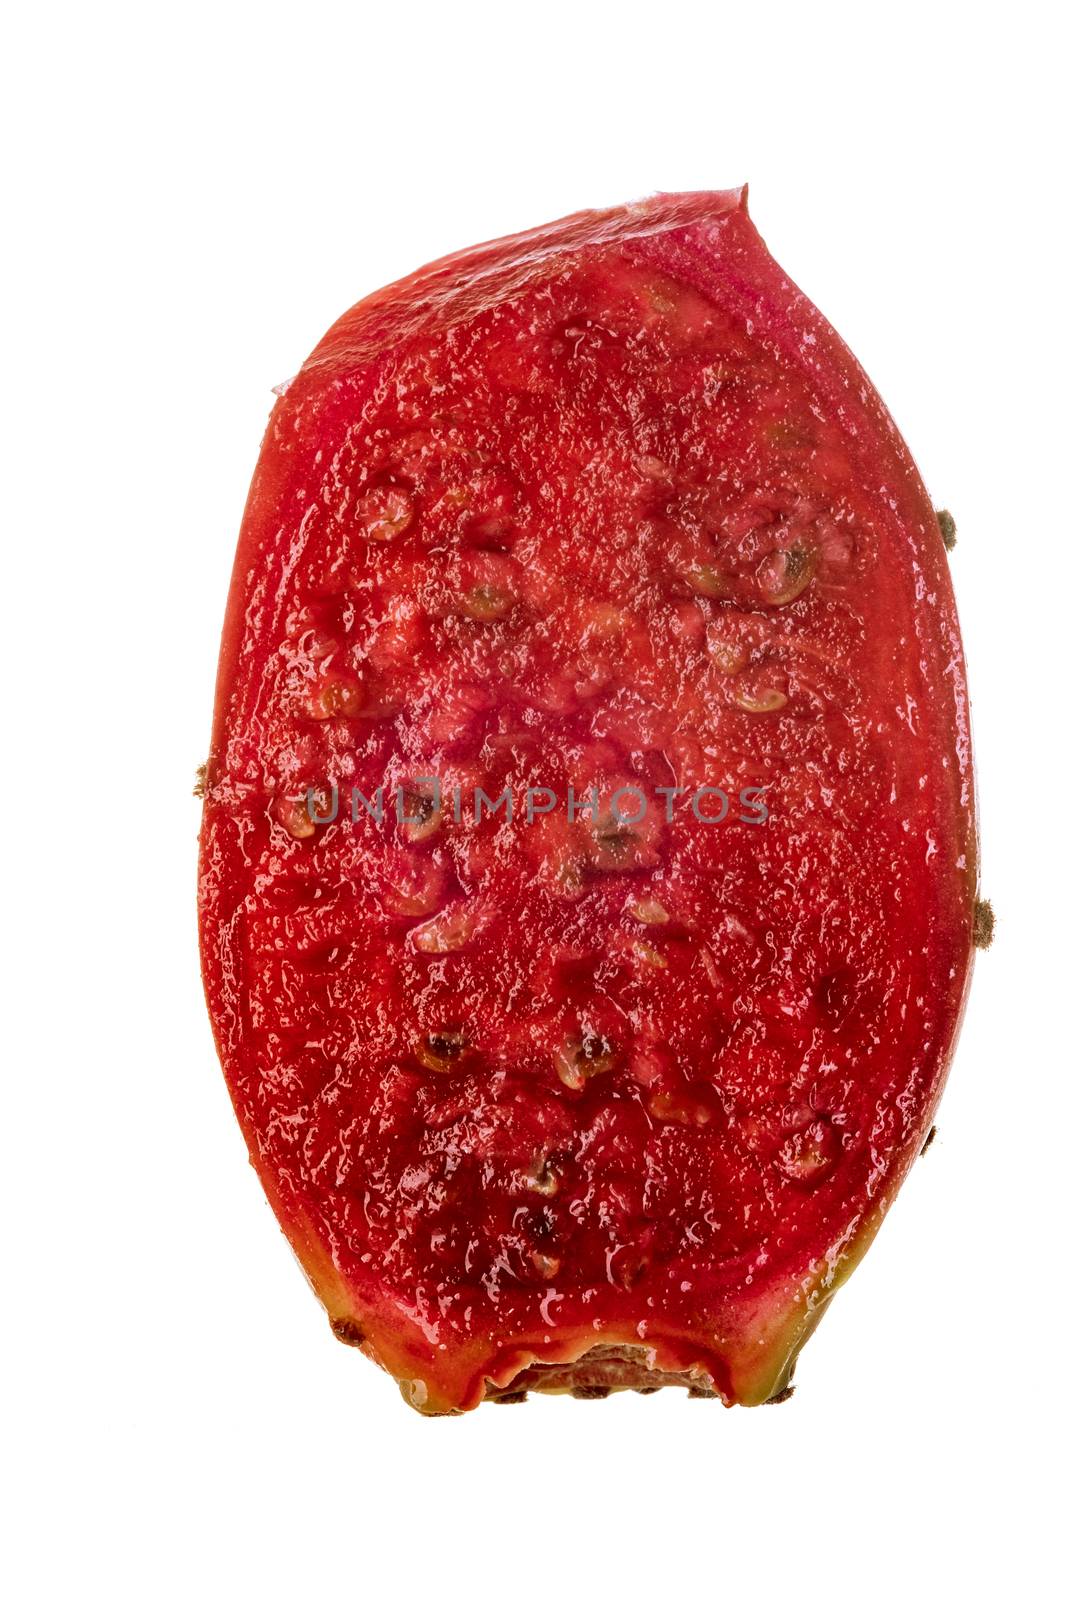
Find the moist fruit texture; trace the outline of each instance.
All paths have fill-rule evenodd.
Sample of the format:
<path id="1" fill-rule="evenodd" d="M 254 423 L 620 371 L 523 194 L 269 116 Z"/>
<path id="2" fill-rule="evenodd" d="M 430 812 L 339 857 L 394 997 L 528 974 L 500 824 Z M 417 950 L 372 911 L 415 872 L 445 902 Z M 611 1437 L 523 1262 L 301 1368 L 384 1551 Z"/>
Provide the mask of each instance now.
<path id="1" fill-rule="evenodd" d="M 588 1395 L 671 1383 L 753 1405 L 785 1393 L 799 1347 L 865 1248 L 932 1124 L 970 976 L 977 851 L 964 666 L 941 529 L 911 459 L 871 384 L 845 346 L 768 255 L 739 192 L 675 195 L 574 218 L 449 257 L 362 301 L 331 329 L 274 407 L 244 518 L 225 627 L 203 819 L 200 892 L 205 988 L 228 1084 L 257 1173 L 340 1338 L 361 1346 L 430 1414 L 547 1388 Z"/>

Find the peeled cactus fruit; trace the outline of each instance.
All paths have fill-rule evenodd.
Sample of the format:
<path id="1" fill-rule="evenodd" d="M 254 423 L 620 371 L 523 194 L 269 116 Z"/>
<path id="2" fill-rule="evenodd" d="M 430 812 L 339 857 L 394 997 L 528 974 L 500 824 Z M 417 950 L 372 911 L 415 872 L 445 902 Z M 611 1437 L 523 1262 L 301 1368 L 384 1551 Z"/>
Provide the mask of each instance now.
<path id="1" fill-rule="evenodd" d="M 368 297 L 331 328 L 274 407 L 244 516 L 226 619 L 204 800 L 200 876 L 203 970 L 215 1037 L 241 1127 L 266 1194 L 341 1339 L 362 1347 L 426 1414 L 547 1389 L 585 1395 L 674 1385 L 751 1406 L 787 1393 L 798 1350 L 868 1245 L 932 1124 L 960 1021 L 976 938 L 976 828 L 964 664 L 946 557 L 949 537 L 885 408 L 849 350 L 771 258 L 735 192 L 671 195 L 565 220 L 446 258 Z"/>

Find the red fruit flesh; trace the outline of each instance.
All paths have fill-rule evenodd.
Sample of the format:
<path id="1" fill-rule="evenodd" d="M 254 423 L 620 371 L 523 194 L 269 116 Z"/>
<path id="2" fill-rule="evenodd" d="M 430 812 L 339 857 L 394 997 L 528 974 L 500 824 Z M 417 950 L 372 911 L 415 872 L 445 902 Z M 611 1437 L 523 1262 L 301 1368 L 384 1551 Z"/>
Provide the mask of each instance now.
<path id="1" fill-rule="evenodd" d="M 216 1038 L 243 1132 L 271 1203 L 342 1337 L 362 1344 L 423 1411 L 444 1412 L 533 1387 L 592 1392 L 676 1382 L 750 1405 L 776 1396 L 829 1297 L 864 1251 L 929 1128 L 951 1053 L 971 965 L 977 853 L 963 660 L 943 541 L 915 467 L 870 383 L 838 337 L 769 257 L 739 192 L 672 196 L 567 220 L 446 259 L 368 298 L 335 324 L 275 407 L 245 513 L 225 628 L 202 833 L 201 914 L 205 981 Z M 628 786 L 649 798 L 645 819 L 567 816 L 567 798 Z M 721 823 L 698 821 L 690 800 L 702 785 L 722 790 L 730 809 Z M 370 800 L 384 788 L 383 821 L 348 811 L 353 787 Z M 554 790 L 557 808 L 526 821 L 529 790 Z M 516 805 L 473 816 L 475 789 Z M 391 803 L 406 784 L 408 823 Z"/>

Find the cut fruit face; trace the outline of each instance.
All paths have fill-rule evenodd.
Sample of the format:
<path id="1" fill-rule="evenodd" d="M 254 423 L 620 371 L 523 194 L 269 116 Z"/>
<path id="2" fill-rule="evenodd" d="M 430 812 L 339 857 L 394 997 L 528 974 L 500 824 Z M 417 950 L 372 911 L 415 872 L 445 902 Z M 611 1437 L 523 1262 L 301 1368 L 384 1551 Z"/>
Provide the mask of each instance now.
<path id="1" fill-rule="evenodd" d="M 962 651 L 940 527 L 905 447 L 855 358 L 766 253 L 740 192 L 670 196 L 574 218 L 453 256 L 369 297 L 333 327 L 275 406 L 244 517 L 223 641 L 200 852 L 201 939 L 207 998 L 230 1092 L 266 1194 L 342 1338 L 373 1356 L 429 1414 L 554 1388 L 580 1394 L 674 1384 L 751 1405 L 785 1392 L 798 1349 L 868 1244 L 929 1128 L 947 1071 L 970 971 L 977 885 L 973 782 Z"/>

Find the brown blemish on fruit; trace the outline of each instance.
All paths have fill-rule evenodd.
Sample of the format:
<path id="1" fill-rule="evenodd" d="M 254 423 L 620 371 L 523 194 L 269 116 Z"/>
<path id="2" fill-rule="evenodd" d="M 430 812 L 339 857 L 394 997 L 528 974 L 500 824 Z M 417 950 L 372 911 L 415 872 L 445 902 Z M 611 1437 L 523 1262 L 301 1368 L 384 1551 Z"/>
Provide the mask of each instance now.
<path id="1" fill-rule="evenodd" d="M 576 1089 L 583 1089 L 590 1078 L 611 1070 L 616 1064 L 616 1057 L 610 1042 L 601 1036 L 588 1033 L 568 1040 L 557 1055 L 555 1063 L 557 1074 L 565 1086 Z"/>
<path id="2" fill-rule="evenodd" d="M 811 583 L 816 570 L 813 555 L 799 544 L 786 549 L 776 550 L 766 557 L 757 571 L 756 580 L 762 598 L 768 605 L 785 606 L 797 598 Z"/>
<path id="3" fill-rule="evenodd" d="M 561 1263 L 559 1257 L 545 1252 L 533 1251 L 530 1255 L 530 1261 L 539 1277 L 551 1282 L 558 1274 Z"/>
<path id="4" fill-rule="evenodd" d="M 951 551 L 955 547 L 957 540 L 957 529 L 954 517 L 948 510 L 941 510 L 936 513 L 939 527 L 946 549 Z"/>
<path id="5" fill-rule="evenodd" d="M 638 964 L 661 969 L 667 968 L 668 963 L 665 957 L 651 945 L 639 940 L 633 940 L 631 944 L 631 951 Z"/>
<path id="6" fill-rule="evenodd" d="M 710 598 L 723 598 L 729 594 L 731 587 L 729 578 L 718 569 L 708 564 L 699 564 L 684 573 L 685 580 L 695 592 Z"/>
<path id="7" fill-rule="evenodd" d="M 516 1390 L 518 1391 L 506 1392 L 494 1397 L 489 1397 L 495 1399 L 496 1403 L 504 1405 L 523 1403 L 527 1400 L 528 1395 L 526 1390 Z"/>
<path id="8" fill-rule="evenodd" d="M 641 817 L 631 816 L 622 811 L 616 812 L 614 805 L 608 814 L 599 816 L 587 825 L 590 848 L 588 865 L 595 870 L 611 872 L 626 871 L 638 866 L 648 866 L 656 857 L 656 844 L 658 832 L 653 824 Z"/>
<path id="9" fill-rule="evenodd" d="M 571 858 L 554 862 L 550 859 L 544 862 L 539 872 L 539 876 L 547 892 L 555 898 L 572 901 L 580 898 L 588 891 L 581 859 Z"/>
<path id="10" fill-rule="evenodd" d="M 331 1331 L 340 1342 L 353 1347 L 358 1347 L 364 1344 L 366 1335 L 357 1323 L 352 1318 L 335 1317 L 330 1320 Z"/>
<path id="11" fill-rule="evenodd" d="M 284 798 L 275 805 L 277 820 L 294 840 L 304 840 L 314 836 L 316 829 L 306 802 L 290 798 Z"/>
<path id="12" fill-rule="evenodd" d="M 554 1197 L 558 1191 L 560 1184 L 559 1175 L 549 1157 L 543 1157 L 533 1163 L 527 1173 L 526 1180 L 528 1187 L 545 1197 Z"/>
<path id="13" fill-rule="evenodd" d="M 356 506 L 356 518 L 362 532 L 370 539 L 380 542 L 388 542 L 398 537 L 408 529 L 414 519 L 414 507 L 410 495 L 403 489 L 397 486 L 383 486 L 369 491 Z"/>
<path id="14" fill-rule="evenodd" d="M 937 1133 L 937 1129 L 936 1125 L 932 1125 L 921 1148 L 920 1155 L 924 1157 L 935 1140 Z"/>
<path id="15" fill-rule="evenodd" d="M 711 1107 L 696 1096 L 680 1092 L 665 1091 L 653 1094 L 649 1099 L 647 1109 L 650 1116 L 658 1122 L 677 1125 L 702 1127 L 707 1125 L 712 1119 Z"/>
<path id="16" fill-rule="evenodd" d="M 988 949 L 993 941 L 996 919 L 990 900 L 979 899 L 975 901 L 972 936 L 974 946 L 979 949 Z"/>
<path id="17" fill-rule="evenodd" d="M 751 693 L 742 691 L 735 694 L 733 702 L 738 709 L 753 714 L 764 714 L 782 710 L 788 702 L 788 696 L 778 689 L 769 688 Z"/>
<path id="18" fill-rule="evenodd" d="M 468 1052 L 468 1042 L 463 1032 L 457 1029 L 442 1029 L 428 1032 L 416 1047 L 416 1054 L 421 1064 L 429 1070 L 439 1073 L 447 1073 L 453 1070 Z"/>
<path id="19" fill-rule="evenodd" d="M 795 1393 L 795 1386 L 789 1385 L 784 1388 L 774 1395 L 769 1397 L 764 1403 L 766 1405 L 778 1405 L 784 1403 L 793 1397 Z"/>
<path id="20" fill-rule="evenodd" d="M 364 703 L 364 691 L 362 685 L 356 681 L 337 678 L 325 684 L 318 696 L 309 706 L 308 715 L 314 720 L 325 720 L 332 717 L 351 718 L 359 715 Z"/>
<path id="21" fill-rule="evenodd" d="M 595 865 L 607 870 L 626 870 L 633 864 L 639 845 L 639 840 L 633 831 L 623 826 L 613 826 L 594 833 L 596 852 Z"/>
<path id="22" fill-rule="evenodd" d="M 574 1398 L 581 1399 L 598 1399 L 605 1398 L 611 1392 L 609 1387 L 597 1385 L 574 1386 L 571 1392 Z"/>
<path id="23" fill-rule="evenodd" d="M 751 651 L 747 645 L 735 643 L 721 638 L 709 637 L 707 646 L 709 657 L 716 668 L 727 676 L 736 676 L 751 661 Z"/>
<path id="24" fill-rule="evenodd" d="M 407 840 L 413 843 L 423 842 L 437 832 L 441 825 L 443 816 L 443 806 L 435 795 L 420 788 L 401 788 L 398 812 L 398 819 Z"/>
<path id="25" fill-rule="evenodd" d="M 207 763 L 205 762 L 198 767 L 196 773 L 196 780 L 194 785 L 193 794 L 195 798 L 201 799 L 205 798 L 207 786 Z"/>
<path id="26" fill-rule="evenodd" d="M 460 599 L 460 610 L 468 617 L 473 620 L 486 622 L 498 620 L 507 614 L 515 603 L 515 596 L 508 591 L 489 584 L 473 586 Z"/>
<path id="27" fill-rule="evenodd" d="M 413 930 L 410 936 L 412 945 L 422 953 L 431 954 L 442 954 L 462 948 L 469 942 L 475 930 L 474 917 L 462 904 L 444 910 L 428 921 L 421 924 Z"/>
<path id="28" fill-rule="evenodd" d="M 661 902 L 651 896 L 634 898 L 627 902 L 626 909 L 635 919 L 647 925 L 661 925 L 666 923 L 670 920 L 668 912 Z"/>
<path id="29" fill-rule="evenodd" d="M 817 1186 L 830 1174 L 840 1158 L 840 1137 L 833 1126 L 823 1118 L 813 1117 L 787 1136 L 779 1152 L 778 1167 L 788 1179 L 802 1188 L 811 1189 Z M 803 1108 L 798 1108 L 798 1117 L 803 1115 Z"/>

